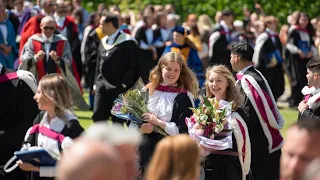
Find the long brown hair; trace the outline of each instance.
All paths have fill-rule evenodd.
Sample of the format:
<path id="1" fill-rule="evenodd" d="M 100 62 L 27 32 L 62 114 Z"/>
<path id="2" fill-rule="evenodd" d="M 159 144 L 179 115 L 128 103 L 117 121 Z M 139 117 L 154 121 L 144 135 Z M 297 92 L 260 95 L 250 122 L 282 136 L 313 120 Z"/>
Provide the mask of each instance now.
<path id="1" fill-rule="evenodd" d="M 179 64 L 180 66 L 180 75 L 178 80 L 177 81 L 177 85 L 178 87 L 183 88 L 189 91 L 196 97 L 198 96 L 199 86 L 196 76 L 192 71 L 186 64 L 183 59 L 183 58 L 180 54 L 173 52 L 169 52 L 161 57 L 158 64 L 151 70 L 149 77 L 149 82 L 146 86 L 149 90 L 150 94 L 154 94 L 153 93 L 157 87 L 163 80 L 162 73 L 162 69 L 166 67 L 169 63 L 175 62 Z"/>
<path id="2" fill-rule="evenodd" d="M 169 136 L 163 139 L 158 143 L 151 161 L 146 174 L 146 179 L 149 180 L 197 180 L 199 175 L 200 169 L 200 150 L 197 143 L 193 140 L 187 135 L 178 135 L 176 136 Z"/>
<path id="3" fill-rule="evenodd" d="M 206 96 L 209 98 L 213 98 L 214 96 L 211 92 L 209 86 L 209 77 L 211 73 L 217 73 L 221 75 L 227 79 L 228 85 L 227 89 L 226 90 L 226 101 L 230 101 L 229 102 L 233 101 L 233 105 L 232 109 L 234 110 L 242 105 L 244 101 L 244 97 L 240 90 L 235 84 L 236 83 L 235 79 L 233 75 L 226 66 L 222 65 L 217 65 L 209 68 L 206 73 L 206 82 L 205 80 Z"/>
<path id="4" fill-rule="evenodd" d="M 45 76 L 40 80 L 39 85 L 42 92 L 46 98 L 52 101 L 55 105 L 55 110 L 56 116 L 63 120 L 67 123 L 68 121 L 65 110 L 70 110 L 73 114 L 73 107 L 72 100 L 71 91 L 68 84 L 64 78 L 61 75 L 53 73 L 54 74 L 49 74 Z"/>

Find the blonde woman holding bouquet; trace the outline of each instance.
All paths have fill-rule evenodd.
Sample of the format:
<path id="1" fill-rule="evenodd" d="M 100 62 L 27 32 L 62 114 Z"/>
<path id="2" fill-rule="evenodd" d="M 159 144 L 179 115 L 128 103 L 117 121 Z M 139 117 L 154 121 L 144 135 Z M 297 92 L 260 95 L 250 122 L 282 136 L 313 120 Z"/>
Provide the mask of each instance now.
<path id="1" fill-rule="evenodd" d="M 214 98 L 214 101 L 218 101 L 221 108 L 225 105 L 232 102 L 230 117 L 227 123 L 232 130 L 232 135 L 229 134 L 230 141 L 224 143 L 223 147 L 219 148 L 224 150 L 211 149 L 201 146 L 209 153 L 204 164 L 205 174 L 205 180 L 219 179 L 220 180 L 244 180 L 249 171 L 251 155 L 250 146 L 250 139 L 249 139 L 247 127 L 243 119 L 246 117 L 241 107 L 244 102 L 244 99 L 240 91 L 235 84 L 236 82 L 232 74 L 225 65 L 217 65 L 208 69 L 206 73 L 206 80 L 205 84 L 207 97 L 210 99 Z M 226 132 L 221 132 L 215 136 L 214 139 L 219 140 L 226 138 L 227 134 Z"/>
<path id="2" fill-rule="evenodd" d="M 154 131 L 154 126 L 156 125 L 166 132 L 170 136 L 174 136 L 183 133 L 189 133 L 185 122 L 185 118 L 190 116 L 192 112 L 189 108 L 194 106 L 194 98 L 197 97 L 198 87 L 198 82 L 195 75 L 188 67 L 183 60 L 183 57 L 177 53 L 171 52 L 162 56 L 157 64 L 150 73 L 149 82 L 145 88 L 149 91 L 148 109 L 150 113 L 145 113 L 142 117 L 145 122 L 139 129 L 143 137 L 143 143 L 139 149 L 140 153 L 140 163 L 143 173 L 152 155 L 156 145 L 164 136 Z"/>
<path id="3" fill-rule="evenodd" d="M 41 122 L 36 124 L 27 131 L 23 145 L 23 149 L 26 150 L 35 146 L 44 148 L 49 150 L 55 154 L 60 155 L 62 151 L 69 147 L 72 143 L 72 139 L 78 137 L 84 130 L 81 126 L 72 110 L 73 106 L 71 98 L 71 92 L 68 84 L 62 76 L 57 74 L 50 74 L 45 76 L 40 80 L 38 88 L 34 98 L 38 105 L 38 108 L 42 111 L 36 119 L 35 122 Z M 55 166 L 37 166 L 26 162 L 18 161 L 19 167 L 24 171 L 31 172 L 28 179 L 35 180 L 53 180 L 55 176 Z"/>

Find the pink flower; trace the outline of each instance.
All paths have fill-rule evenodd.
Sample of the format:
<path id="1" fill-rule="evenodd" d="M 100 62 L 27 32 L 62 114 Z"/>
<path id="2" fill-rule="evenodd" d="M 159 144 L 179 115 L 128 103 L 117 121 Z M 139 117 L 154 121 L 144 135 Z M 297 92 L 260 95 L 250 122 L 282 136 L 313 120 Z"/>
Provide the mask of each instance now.
<path id="1" fill-rule="evenodd" d="M 198 129 L 196 132 L 197 137 L 198 136 L 202 136 L 204 132 L 202 129 Z"/>
<path id="2" fill-rule="evenodd" d="M 194 123 L 196 122 L 195 119 L 196 118 L 192 115 L 190 118 L 191 122 Z"/>

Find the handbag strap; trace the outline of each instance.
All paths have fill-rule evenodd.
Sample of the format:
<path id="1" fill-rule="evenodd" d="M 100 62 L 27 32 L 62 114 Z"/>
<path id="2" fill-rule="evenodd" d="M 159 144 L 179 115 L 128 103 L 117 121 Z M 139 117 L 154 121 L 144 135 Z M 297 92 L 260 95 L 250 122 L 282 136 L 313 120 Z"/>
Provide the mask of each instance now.
<path id="1" fill-rule="evenodd" d="M 12 164 L 17 158 L 18 160 L 17 156 L 14 155 L 13 157 L 9 159 L 5 165 L 3 167 L 4 172 L 9 173 L 16 169 L 18 167 L 18 163 L 15 163 L 12 167 L 8 168 L 10 164 Z"/>

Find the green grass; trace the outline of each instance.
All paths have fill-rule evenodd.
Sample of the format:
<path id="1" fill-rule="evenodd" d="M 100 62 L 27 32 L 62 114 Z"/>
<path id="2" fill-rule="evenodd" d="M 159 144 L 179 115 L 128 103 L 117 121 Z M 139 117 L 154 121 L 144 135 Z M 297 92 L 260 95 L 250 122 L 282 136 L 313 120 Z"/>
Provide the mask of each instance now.
<path id="1" fill-rule="evenodd" d="M 292 124 L 296 122 L 298 116 L 298 112 L 299 111 L 288 108 L 282 108 L 284 109 L 280 109 L 280 112 L 282 116 L 283 116 L 285 121 L 285 125 L 281 132 L 285 138 L 286 131 L 288 127 Z M 76 110 L 76 115 L 77 115 L 81 125 L 85 128 L 86 128 L 91 124 L 93 123 L 92 118 L 91 120 L 92 115 L 92 111 L 82 111 Z M 84 96 L 86 99 L 87 101 L 88 94 L 86 93 L 85 92 Z"/>

